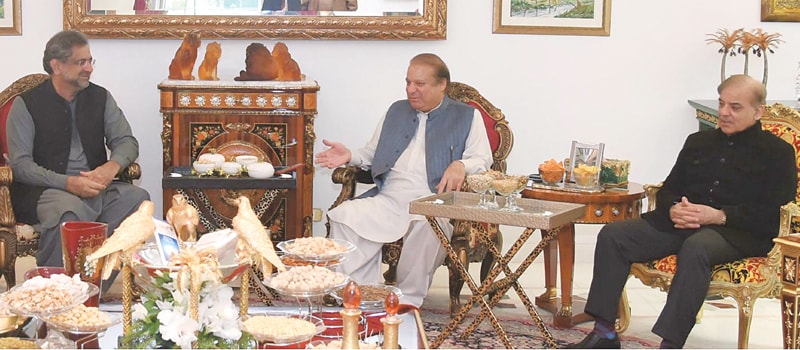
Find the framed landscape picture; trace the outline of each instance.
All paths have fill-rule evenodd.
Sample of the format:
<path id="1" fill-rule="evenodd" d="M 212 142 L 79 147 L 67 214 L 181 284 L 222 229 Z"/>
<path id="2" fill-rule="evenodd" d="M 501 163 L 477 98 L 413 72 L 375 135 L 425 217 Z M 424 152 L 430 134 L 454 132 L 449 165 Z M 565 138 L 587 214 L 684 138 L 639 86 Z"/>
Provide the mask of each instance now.
<path id="1" fill-rule="evenodd" d="M 610 22 L 611 0 L 494 0 L 493 33 L 524 34 L 569 35 L 610 36 Z"/>
<path id="2" fill-rule="evenodd" d="M 0 35 L 21 35 L 21 0 L 0 0 Z"/>
<path id="3" fill-rule="evenodd" d="M 761 20 L 765 21 L 800 22 L 800 1 L 794 0 L 762 0 L 761 13 Z"/>

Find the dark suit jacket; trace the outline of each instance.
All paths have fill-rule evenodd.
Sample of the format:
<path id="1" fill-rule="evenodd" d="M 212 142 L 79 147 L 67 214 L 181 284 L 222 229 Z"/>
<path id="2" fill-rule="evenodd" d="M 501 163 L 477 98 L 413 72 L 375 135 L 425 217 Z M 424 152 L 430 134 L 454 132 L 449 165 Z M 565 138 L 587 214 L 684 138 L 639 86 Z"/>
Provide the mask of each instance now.
<path id="1" fill-rule="evenodd" d="M 673 229 L 673 224 L 669 217 L 669 208 L 684 196 L 694 203 L 707 205 L 724 211 L 727 218 L 727 225 L 710 225 L 712 229 L 720 232 L 727 241 L 749 256 L 765 256 L 773 244 L 772 239 L 777 236 L 780 217 L 780 206 L 794 200 L 797 192 L 797 169 L 794 147 L 771 133 L 763 130 L 758 120 L 753 127 L 729 137 L 717 129 L 697 132 L 687 138 L 675 164 L 658 194 L 657 210 L 644 214 L 643 218 L 659 229 L 667 231 Z"/>

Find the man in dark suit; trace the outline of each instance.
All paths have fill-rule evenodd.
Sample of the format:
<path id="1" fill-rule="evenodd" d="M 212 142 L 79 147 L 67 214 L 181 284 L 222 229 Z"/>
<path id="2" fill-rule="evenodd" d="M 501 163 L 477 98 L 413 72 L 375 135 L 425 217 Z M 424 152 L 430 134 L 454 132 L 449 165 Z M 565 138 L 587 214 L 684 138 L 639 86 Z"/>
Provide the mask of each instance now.
<path id="1" fill-rule="evenodd" d="M 677 270 L 672 282 L 665 305 L 652 331 L 662 338 L 661 348 L 682 348 L 695 322 L 695 318 L 703 303 L 709 286 L 711 269 L 714 265 L 751 256 L 766 256 L 778 231 L 780 206 L 794 200 L 797 189 L 797 169 L 793 147 L 768 131 L 763 131 L 759 120 L 765 110 L 766 89 L 763 84 L 746 75 L 733 75 L 719 85 L 719 120 L 717 129 L 697 132 L 687 138 L 676 162 L 658 194 L 656 210 L 645 214 L 641 218 L 608 224 L 598 234 L 594 260 L 594 274 L 585 311 L 595 318 L 594 330 L 571 348 L 620 348 L 620 343 L 614 327 L 620 297 L 632 263 L 649 261 L 677 253 Z"/>

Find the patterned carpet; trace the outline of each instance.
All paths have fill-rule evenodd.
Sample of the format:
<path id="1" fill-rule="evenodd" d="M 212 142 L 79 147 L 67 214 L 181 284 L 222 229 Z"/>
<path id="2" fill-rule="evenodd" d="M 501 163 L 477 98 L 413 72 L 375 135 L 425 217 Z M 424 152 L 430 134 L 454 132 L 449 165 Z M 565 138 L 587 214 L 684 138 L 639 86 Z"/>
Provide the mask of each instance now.
<path id="1" fill-rule="evenodd" d="M 440 348 L 445 349 L 490 349 L 505 348 L 503 342 L 499 340 L 494 329 L 488 321 L 484 321 L 467 339 L 460 339 L 460 335 L 472 320 L 474 316 L 467 319 L 458 327 L 454 333 L 443 342 Z M 535 349 L 548 347 L 543 337 L 532 320 L 528 317 L 522 317 L 498 316 L 502 327 L 508 335 L 511 343 L 515 348 Z M 543 312 L 542 317 L 555 340 L 558 348 L 562 348 L 570 344 L 578 342 L 591 330 L 585 326 L 578 326 L 571 329 L 559 329 L 552 326 L 552 317 Z M 449 312 L 442 310 L 434 310 L 423 308 L 421 313 L 423 322 L 429 343 L 433 343 L 450 320 Z M 633 337 L 627 337 L 623 335 L 621 339 L 623 348 L 658 348 L 658 344 L 653 344 L 647 341 Z"/>

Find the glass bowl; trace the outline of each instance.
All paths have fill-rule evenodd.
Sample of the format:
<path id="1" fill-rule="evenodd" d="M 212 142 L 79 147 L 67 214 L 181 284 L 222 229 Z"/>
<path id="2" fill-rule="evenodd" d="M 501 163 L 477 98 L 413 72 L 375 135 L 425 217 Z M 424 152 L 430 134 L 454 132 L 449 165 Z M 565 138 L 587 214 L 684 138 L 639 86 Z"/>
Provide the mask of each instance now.
<path id="1" fill-rule="evenodd" d="M 99 323 L 91 325 L 76 325 L 59 319 L 58 315 L 50 315 L 44 319 L 50 327 L 59 331 L 72 333 L 75 334 L 94 334 L 103 332 L 122 321 L 121 314 L 112 314 L 101 311 L 98 311 L 103 314 L 108 318 L 109 322 Z"/>
<path id="2" fill-rule="evenodd" d="M 137 282 L 143 282 L 143 287 L 152 288 L 154 279 L 159 273 L 163 273 L 177 272 L 182 267 L 178 266 L 165 266 L 160 263 L 159 251 L 156 243 L 148 243 L 141 246 L 133 257 L 131 266 Z M 221 283 L 229 283 L 245 270 L 250 265 L 242 264 L 219 264 L 219 270 L 222 276 Z M 158 263 L 151 263 L 154 261 L 158 261 Z"/>
<path id="3" fill-rule="evenodd" d="M 304 347 L 302 343 L 310 341 L 313 337 L 321 333 L 325 330 L 325 326 L 321 318 L 309 315 L 301 315 L 282 313 L 266 313 L 262 314 L 247 315 L 239 322 L 242 330 L 251 334 L 258 342 L 263 343 L 268 346 L 280 346 L 299 345 L 298 349 Z M 288 318 L 297 319 L 311 323 L 314 328 L 307 333 L 297 334 L 292 334 L 289 332 L 282 332 L 278 326 L 282 320 L 286 324 Z M 272 327 L 267 327 L 263 325 L 256 326 L 253 322 L 259 322 L 258 319 Z"/>
<path id="4" fill-rule="evenodd" d="M 285 253 L 301 258 L 304 260 L 318 262 L 324 261 L 339 260 L 347 254 L 355 250 L 355 246 L 350 242 L 341 240 L 318 237 L 306 237 L 279 242 L 276 247 Z M 313 249 L 308 246 L 313 244 Z"/>
<path id="5" fill-rule="evenodd" d="M 556 170 L 550 170 L 539 168 L 539 173 L 544 184 L 551 185 L 555 185 L 562 182 L 564 175 L 564 169 Z"/>
<path id="6" fill-rule="evenodd" d="M 34 300 L 38 297 L 40 301 L 51 301 L 54 299 L 46 292 L 41 292 L 44 288 L 43 286 L 28 284 L 29 280 L 25 283 L 15 286 L 6 292 L 0 294 L 0 304 L 6 307 L 12 312 L 19 315 L 28 316 L 33 316 L 41 318 L 45 315 L 57 314 L 73 308 L 78 305 L 83 303 L 90 297 L 99 294 L 99 287 L 95 285 L 81 281 L 75 283 L 76 288 L 67 288 L 63 286 L 63 283 L 50 285 L 67 292 L 71 300 L 67 300 L 63 303 L 50 305 L 38 303 L 23 303 L 22 299 Z"/>
<path id="7" fill-rule="evenodd" d="M 349 280 L 349 276 L 328 269 L 324 267 L 310 266 L 300 266 L 288 270 L 284 272 L 275 273 L 264 279 L 263 283 L 268 287 L 273 289 L 282 295 L 297 297 L 306 297 L 321 296 L 329 293 L 334 289 L 343 287 Z M 295 282 L 300 281 L 315 281 L 328 279 L 333 274 L 337 279 L 337 283 L 330 285 L 309 285 L 302 282 L 285 284 L 280 282 L 288 280 Z"/>
<path id="8" fill-rule="evenodd" d="M 598 173 L 581 173 L 573 172 L 573 177 L 575 181 L 577 187 L 587 189 L 595 187 L 597 183 Z"/>
<path id="9" fill-rule="evenodd" d="M 398 288 L 394 286 L 378 284 L 367 284 L 358 286 L 361 292 L 361 301 L 358 309 L 369 310 L 384 309 L 384 305 L 386 297 L 390 292 L 394 292 L 398 298 L 402 295 L 402 291 Z M 330 294 L 339 304 L 343 303 L 342 293 L 345 287 L 341 287 L 333 290 Z"/>

